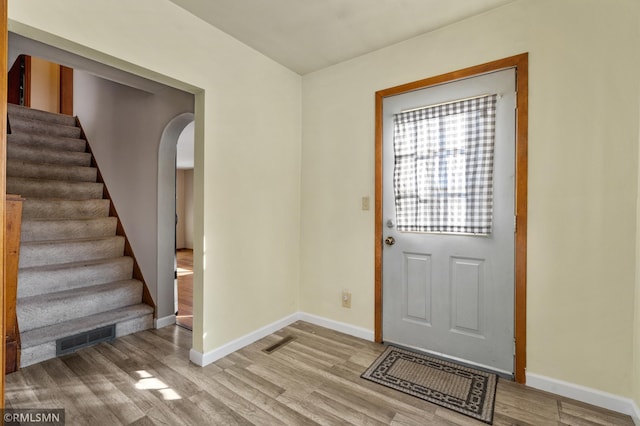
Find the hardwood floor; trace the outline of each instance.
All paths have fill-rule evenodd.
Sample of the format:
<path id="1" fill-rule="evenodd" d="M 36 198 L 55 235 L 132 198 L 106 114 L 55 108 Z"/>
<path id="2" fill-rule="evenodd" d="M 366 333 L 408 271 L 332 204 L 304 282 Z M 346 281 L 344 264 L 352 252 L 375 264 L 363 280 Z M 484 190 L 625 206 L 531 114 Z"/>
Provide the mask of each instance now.
<path id="1" fill-rule="evenodd" d="M 178 313 L 176 319 L 177 324 L 190 330 L 193 328 L 193 250 L 189 249 L 181 249 L 176 252 L 178 271 Z"/>
<path id="2" fill-rule="evenodd" d="M 6 377 L 6 408 L 66 408 L 66 425 L 274 425 L 278 424 L 293 425 L 481 425 L 485 424 L 451 411 L 360 378 L 361 374 L 383 350 L 383 346 L 302 322 L 297 322 L 206 367 L 199 367 L 187 361 L 191 344 L 191 332 L 176 326 L 141 332 L 22 369 Z M 503 380 L 499 380 L 493 425 L 633 425 L 632 418 Z M 270 354 L 261 351 L 289 335 L 296 339 Z"/>

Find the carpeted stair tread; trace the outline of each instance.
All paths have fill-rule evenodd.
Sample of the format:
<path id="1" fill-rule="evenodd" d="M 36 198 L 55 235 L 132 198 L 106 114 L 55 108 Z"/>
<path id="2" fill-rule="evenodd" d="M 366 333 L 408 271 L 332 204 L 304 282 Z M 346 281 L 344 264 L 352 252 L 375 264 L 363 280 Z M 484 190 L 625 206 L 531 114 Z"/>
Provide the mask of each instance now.
<path id="1" fill-rule="evenodd" d="M 69 290 L 103 284 L 111 282 L 127 280 L 132 278 L 133 261 L 131 257 L 124 256 L 114 258 L 43 266 L 22 268 L 18 278 L 18 298 L 33 296 L 61 291 Z"/>
<path id="2" fill-rule="evenodd" d="M 124 237 L 120 236 L 114 236 L 92 239 L 66 240 L 35 242 L 26 242 L 21 245 L 19 263 L 19 268 L 52 265 L 72 262 L 105 259 L 122 256 L 124 252 Z"/>
<path id="3" fill-rule="evenodd" d="M 8 160 L 6 164 L 7 169 L 6 173 L 7 177 L 19 177 L 33 179 L 39 179 L 65 181 L 96 182 L 97 176 L 97 169 L 93 167 L 74 166 L 64 165 L 58 165 L 35 163 L 18 160 Z"/>
<path id="4" fill-rule="evenodd" d="M 17 316 L 21 331 L 25 331 L 57 324 L 63 322 L 140 303 L 142 295 L 142 284 L 139 280 L 132 279 L 93 286 L 21 298 L 17 306 Z"/>
<path id="5" fill-rule="evenodd" d="M 110 201 L 106 199 L 72 200 L 29 199 L 23 201 L 23 220 L 34 219 L 75 219 L 104 217 L 109 215 Z"/>
<path id="6" fill-rule="evenodd" d="M 44 111 L 9 103 L 7 106 L 8 114 L 11 116 L 16 116 L 54 123 L 69 126 L 76 126 L 76 120 L 74 116 Z"/>
<path id="7" fill-rule="evenodd" d="M 69 219 L 31 219 L 23 220 L 21 231 L 21 242 L 43 241 L 67 239 L 82 239 L 112 236 L 116 234 L 117 221 L 117 217 L 103 217 L 99 218 Z"/>
<path id="8" fill-rule="evenodd" d="M 12 134 L 7 134 L 7 143 L 9 144 L 41 150 L 42 149 L 59 151 L 86 152 L 86 141 L 83 139 L 73 138 L 57 137 L 39 134 L 21 133 L 14 133 Z"/>
<path id="9" fill-rule="evenodd" d="M 145 304 L 140 303 L 85 317 L 80 321 L 67 321 L 51 326 L 39 328 L 21 333 L 21 340 L 23 349 L 38 345 L 47 342 L 54 342 L 58 339 L 91 330 L 118 322 L 132 319 L 153 313 L 153 308 Z"/>
<path id="10" fill-rule="evenodd" d="M 38 120 L 31 120 L 25 117 L 9 114 L 9 121 L 10 129 L 12 134 L 16 133 L 18 134 L 23 133 L 47 135 L 57 137 L 80 138 L 81 134 L 81 128 L 74 126 L 70 126 Z"/>
<path id="11" fill-rule="evenodd" d="M 80 182 L 27 178 L 7 176 L 6 183 L 7 193 L 18 194 L 27 199 L 34 198 L 80 200 L 102 198 L 104 185 L 105 184 L 93 182 Z"/>
<path id="12" fill-rule="evenodd" d="M 74 166 L 91 166 L 91 154 L 87 152 L 68 151 L 64 151 L 53 149 L 44 149 L 18 145 L 14 144 L 7 144 L 7 159 L 31 162 L 38 162 L 48 164 L 56 164 Z"/>

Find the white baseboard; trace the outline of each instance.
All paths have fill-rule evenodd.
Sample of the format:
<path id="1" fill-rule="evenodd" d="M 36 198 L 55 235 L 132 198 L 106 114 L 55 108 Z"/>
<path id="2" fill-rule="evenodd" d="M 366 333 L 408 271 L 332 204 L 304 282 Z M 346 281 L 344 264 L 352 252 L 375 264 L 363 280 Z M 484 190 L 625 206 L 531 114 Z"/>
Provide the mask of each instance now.
<path id="1" fill-rule="evenodd" d="M 160 318 L 154 319 L 154 328 L 159 329 L 176 323 L 176 316 L 177 315 L 174 314 Z"/>
<path id="2" fill-rule="evenodd" d="M 530 387 L 556 394 L 607 409 L 631 416 L 636 425 L 640 426 L 640 411 L 637 405 L 632 399 L 623 397 L 591 388 L 555 379 L 532 373 L 526 373 L 526 385 Z"/>
<path id="3" fill-rule="evenodd" d="M 298 320 L 299 313 L 295 313 L 232 341 L 204 354 L 192 348 L 190 351 L 190 360 L 197 365 L 201 366 L 205 366 L 222 358 L 240 349 L 265 337 L 289 325 Z"/>
<path id="4" fill-rule="evenodd" d="M 302 312 L 297 312 L 230 342 L 204 354 L 193 349 L 190 350 L 190 360 L 197 365 L 201 366 L 205 366 L 265 337 L 299 320 L 304 321 L 340 332 L 371 341 L 374 341 L 374 332 L 363 328 Z"/>
<path id="5" fill-rule="evenodd" d="M 637 403 L 634 402 L 633 405 L 633 414 L 631 414 L 631 416 L 636 426 L 640 426 L 640 408 Z"/>
<path id="6" fill-rule="evenodd" d="M 371 330 L 359 327 L 349 324 L 332 320 L 322 317 L 302 312 L 298 312 L 299 318 L 297 319 L 316 325 L 323 327 L 369 341 L 374 341 L 374 332 Z"/>

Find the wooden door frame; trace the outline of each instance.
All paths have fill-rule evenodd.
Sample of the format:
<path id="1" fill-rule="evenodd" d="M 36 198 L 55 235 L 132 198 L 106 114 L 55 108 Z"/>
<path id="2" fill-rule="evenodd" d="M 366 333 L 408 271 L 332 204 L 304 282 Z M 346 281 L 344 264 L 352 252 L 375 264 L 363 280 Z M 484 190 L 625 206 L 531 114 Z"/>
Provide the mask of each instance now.
<path id="1" fill-rule="evenodd" d="M 22 106 L 30 107 L 31 69 L 31 56 L 22 54 L 21 53 L 10 67 L 8 73 L 8 85 L 7 102 L 14 104 L 19 104 L 22 102 Z M 20 92 L 22 89 L 22 99 L 20 99 Z"/>
<path id="2" fill-rule="evenodd" d="M 0 288 L 0 304 L 2 311 L 0 315 L 0 328 L 2 336 L 6 336 L 5 314 L 6 310 L 5 303 L 6 267 L 4 259 L 6 251 L 5 243 L 6 181 L 6 162 L 7 100 L 7 77 L 8 73 L 7 62 L 8 41 L 7 22 L 7 0 L 0 0 L 0 41 L 1 47 L 0 51 L 5 52 L 0 58 L 0 115 L 1 119 L 0 128 L 0 222 L 2 225 L 0 228 L 0 258 L 2 274 L 2 285 Z M 0 379 L 0 409 L 4 409 L 5 381 L 4 367 L 6 363 L 5 358 L 5 343 L 0 344 L 0 363 L 3 372 Z"/>
<path id="3" fill-rule="evenodd" d="M 73 116 L 73 69 L 59 64 L 60 73 L 59 92 L 59 113 Z"/>
<path id="4" fill-rule="evenodd" d="M 525 384 L 526 380 L 525 372 L 526 364 L 526 283 L 527 227 L 527 190 L 528 168 L 528 52 L 506 58 L 436 76 L 378 91 L 375 95 L 375 242 L 375 331 L 375 342 L 382 342 L 382 255 L 383 243 L 382 186 L 383 116 L 382 111 L 384 98 L 491 72 L 512 68 L 516 70 L 517 109 L 516 118 L 516 143 L 515 210 L 516 220 L 515 243 L 515 284 L 514 310 L 515 356 L 514 374 L 516 382 Z"/>

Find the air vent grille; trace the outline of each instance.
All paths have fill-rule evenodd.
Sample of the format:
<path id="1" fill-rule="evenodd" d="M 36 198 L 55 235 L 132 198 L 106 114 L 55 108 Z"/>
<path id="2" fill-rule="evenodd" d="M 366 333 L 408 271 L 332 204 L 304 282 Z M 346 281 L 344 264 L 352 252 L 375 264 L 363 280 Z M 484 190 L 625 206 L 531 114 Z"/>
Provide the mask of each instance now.
<path id="1" fill-rule="evenodd" d="M 70 353 L 82 348 L 90 346 L 101 342 L 114 340 L 115 336 L 115 324 L 107 326 L 81 333 L 71 336 L 59 339 L 56 342 L 56 355 L 58 356 Z"/>
<path id="2" fill-rule="evenodd" d="M 290 335 L 283 338 L 279 341 L 272 345 L 267 348 L 263 349 L 263 352 L 270 354 L 279 349 L 285 345 L 295 340 L 295 337 Z"/>

